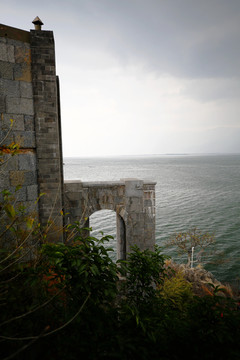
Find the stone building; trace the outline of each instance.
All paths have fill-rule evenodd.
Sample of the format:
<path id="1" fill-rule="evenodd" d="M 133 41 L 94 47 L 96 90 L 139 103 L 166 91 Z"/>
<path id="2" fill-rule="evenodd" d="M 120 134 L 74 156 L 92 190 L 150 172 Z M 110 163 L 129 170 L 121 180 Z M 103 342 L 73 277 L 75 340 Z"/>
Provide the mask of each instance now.
<path id="1" fill-rule="evenodd" d="M 42 224 L 46 225 L 50 217 L 53 219 L 57 227 L 61 227 L 63 221 L 60 211 L 63 206 L 62 193 L 63 185 L 61 139 L 58 80 L 56 76 L 54 40 L 52 31 L 33 30 L 29 32 L 0 24 L 0 85 L 1 143 L 9 144 L 14 141 L 20 145 L 20 153 L 11 159 L 1 171 L 0 188 L 9 188 L 13 191 L 15 186 L 19 185 L 23 186 L 17 193 L 17 200 L 25 202 L 29 205 L 42 193 L 46 194 L 40 198 L 38 205 L 39 218 Z M 10 120 L 13 120 L 12 129 Z"/>
<path id="2" fill-rule="evenodd" d="M 91 214 L 101 209 L 108 209 L 116 211 L 117 226 L 118 258 L 125 258 L 132 245 L 136 244 L 142 249 L 149 248 L 153 249 L 155 242 L 155 183 L 132 179 L 123 179 L 118 182 L 85 183 L 77 181 L 63 181 L 62 146 L 60 108 L 59 83 L 56 73 L 54 38 L 52 31 L 41 30 L 41 20 L 37 18 L 32 22 L 36 25 L 34 30 L 26 31 L 0 24 L 0 147 L 15 142 L 20 145 L 19 153 L 1 166 L 0 177 L 0 189 L 9 189 L 13 191 L 17 185 L 21 185 L 21 189 L 17 193 L 17 201 L 22 202 L 31 207 L 39 196 L 43 193 L 37 205 L 37 212 L 41 225 L 46 226 L 52 220 L 52 235 L 56 240 L 56 230 L 58 239 L 64 240 L 61 229 L 66 221 L 80 221 L 82 225 L 86 225 Z M 66 220 L 62 215 L 62 211 L 68 214 Z M 47 235 L 51 238 L 51 232 Z"/>

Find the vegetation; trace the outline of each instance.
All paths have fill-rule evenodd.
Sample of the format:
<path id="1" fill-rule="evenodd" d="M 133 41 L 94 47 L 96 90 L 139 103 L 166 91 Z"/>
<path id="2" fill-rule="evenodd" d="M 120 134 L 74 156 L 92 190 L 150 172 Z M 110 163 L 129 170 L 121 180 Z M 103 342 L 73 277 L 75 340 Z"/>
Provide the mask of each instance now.
<path id="1" fill-rule="evenodd" d="M 238 359 L 240 354 L 239 338 L 240 334 L 239 324 L 240 316 L 236 302 L 231 298 L 219 296 L 219 289 L 215 288 L 212 294 L 201 297 L 195 296 L 191 289 L 191 285 L 178 274 L 174 275 L 165 264 L 166 258 L 157 246 L 154 252 L 148 250 L 141 252 L 136 246 L 126 261 L 115 264 L 109 256 L 109 249 L 105 249 L 104 242 L 109 240 L 108 235 L 99 240 L 90 237 L 86 239 L 81 238 L 81 229 L 75 224 L 76 235 L 72 245 L 44 243 L 39 249 L 38 256 L 27 262 L 13 261 L 15 255 L 11 256 L 11 266 L 6 269 L 5 262 L 6 258 L 2 252 L 0 273 L 1 317 L 0 350 L 2 359 L 42 359 L 74 359 L 78 358 L 91 359 L 178 359 L 181 352 L 188 359 Z"/>
<path id="2" fill-rule="evenodd" d="M 215 239 L 214 235 L 207 232 L 205 233 L 200 230 L 196 228 L 193 228 L 188 231 L 184 232 L 177 233 L 173 236 L 167 241 L 167 246 L 172 246 L 176 247 L 180 255 L 187 255 L 187 266 L 193 266 L 193 262 L 201 263 L 202 254 L 207 255 L 207 250 L 215 244 Z M 193 260 L 193 252 L 195 255 L 195 260 Z"/>
<path id="3" fill-rule="evenodd" d="M 112 251 L 103 245 L 111 238 L 105 235 L 99 240 L 92 237 L 83 238 L 83 231 L 77 223 L 69 226 L 64 230 L 71 239 L 71 244 L 55 243 L 48 243 L 46 229 L 41 229 L 33 213 L 16 202 L 15 193 L 11 194 L 9 190 L 3 190 L 0 207 L 1 230 L 0 273 L 0 354 L 1 360 L 20 359 L 36 360 L 41 359 L 112 359 L 178 359 L 182 356 L 186 359 L 239 359 L 240 353 L 240 313 L 237 302 L 233 298 L 220 295 L 218 286 L 206 296 L 195 296 L 191 286 L 181 275 L 167 266 L 166 257 L 157 246 L 154 251 L 141 251 L 135 246 L 126 260 L 114 263 L 108 253 Z"/>

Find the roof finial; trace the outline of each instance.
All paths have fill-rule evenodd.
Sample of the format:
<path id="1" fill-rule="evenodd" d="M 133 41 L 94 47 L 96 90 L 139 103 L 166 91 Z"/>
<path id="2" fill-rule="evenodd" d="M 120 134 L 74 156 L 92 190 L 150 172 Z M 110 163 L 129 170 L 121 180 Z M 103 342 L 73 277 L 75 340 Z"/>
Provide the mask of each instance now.
<path id="1" fill-rule="evenodd" d="M 32 22 L 34 24 L 35 28 L 35 30 L 41 30 L 41 26 L 44 25 L 40 18 L 38 16 L 36 17 L 35 18 Z"/>

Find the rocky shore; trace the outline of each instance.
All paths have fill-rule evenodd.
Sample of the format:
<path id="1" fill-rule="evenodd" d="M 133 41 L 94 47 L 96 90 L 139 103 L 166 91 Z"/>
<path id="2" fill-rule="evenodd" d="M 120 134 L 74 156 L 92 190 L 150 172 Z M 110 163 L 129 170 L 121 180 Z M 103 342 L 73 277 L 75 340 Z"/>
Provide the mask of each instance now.
<path id="1" fill-rule="evenodd" d="M 176 273 L 181 274 L 185 280 L 191 283 L 193 293 L 198 296 L 213 295 L 215 289 L 218 287 L 219 290 L 217 294 L 224 297 L 234 297 L 236 296 L 233 291 L 230 285 L 223 284 L 215 278 L 213 274 L 209 272 L 202 267 L 198 266 L 194 268 L 190 268 L 189 266 L 182 264 L 177 264 L 170 260 L 171 261 L 166 261 L 165 265 L 167 270 L 169 271 L 173 270 L 173 274 Z"/>

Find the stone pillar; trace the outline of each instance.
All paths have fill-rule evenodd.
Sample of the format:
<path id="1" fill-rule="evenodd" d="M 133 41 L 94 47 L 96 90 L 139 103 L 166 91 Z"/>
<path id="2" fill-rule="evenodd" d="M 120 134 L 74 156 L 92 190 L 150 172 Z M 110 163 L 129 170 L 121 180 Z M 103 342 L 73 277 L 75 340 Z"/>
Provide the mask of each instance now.
<path id="1" fill-rule="evenodd" d="M 30 37 L 31 56 L 33 93 L 35 121 L 36 145 L 38 176 L 39 194 L 45 194 L 40 198 L 39 205 L 39 215 L 41 224 L 49 229 L 49 220 L 52 224 L 48 236 L 49 240 L 58 240 L 62 238 L 61 229 L 63 225 L 63 221 L 61 211 L 63 207 L 62 194 L 63 181 L 62 180 L 62 165 L 60 134 L 59 124 L 58 97 L 55 61 L 55 52 L 53 31 L 30 30 Z"/>
<path id="2" fill-rule="evenodd" d="M 135 179 L 125 179 L 125 203 L 126 221 L 125 219 L 126 227 L 126 252 L 129 253 L 133 245 L 137 245 L 141 250 L 149 249 L 153 251 L 155 243 L 155 183 L 144 183 L 144 181 Z"/>

